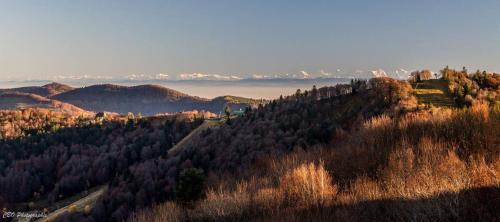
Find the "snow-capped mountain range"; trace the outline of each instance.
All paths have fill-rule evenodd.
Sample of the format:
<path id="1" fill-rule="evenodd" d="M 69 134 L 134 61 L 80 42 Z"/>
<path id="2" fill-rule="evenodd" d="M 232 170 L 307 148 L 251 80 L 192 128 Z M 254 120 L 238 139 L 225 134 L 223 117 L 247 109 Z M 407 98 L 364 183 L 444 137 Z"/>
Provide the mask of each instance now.
<path id="1" fill-rule="evenodd" d="M 198 73 L 185 73 L 174 75 L 161 73 L 157 74 L 135 74 L 125 75 L 121 77 L 101 75 L 60 75 L 54 76 L 49 80 L 60 81 L 81 81 L 85 80 L 92 81 L 152 81 L 184 80 L 186 81 L 201 80 L 234 81 L 249 79 L 257 80 L 276 79 L 306 79 L 329 78 L 362 78 L 366 79 L 376 77 L 390 77 L 398 79 L 407 79 L 411 72 L 402 68 L 391 70 L 378 69 L 368 70 L 348 70 L 338 69 L 331 71 L 321 70 L 314 72 L 304 70 L 294 73 L 272 74 L 249 74 L 245 75 L 233 74 L 220 74 Z"/>
<path id="2" fill-rule="evenodd" d="M 244 78 L 242 78 L 236 75 L 229 75 L 213 74 L 193 73 L 189 74 L 180 74 L 178 77 L 179 80 L 240 80 Z"/>

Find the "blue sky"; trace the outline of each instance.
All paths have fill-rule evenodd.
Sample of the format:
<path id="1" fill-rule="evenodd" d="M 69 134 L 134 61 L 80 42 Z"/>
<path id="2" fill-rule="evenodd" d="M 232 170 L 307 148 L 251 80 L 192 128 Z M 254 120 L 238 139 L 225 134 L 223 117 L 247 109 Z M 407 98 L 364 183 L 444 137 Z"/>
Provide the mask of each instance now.
<path id="1" fill-rule="evenodd" d="M 428 68 L 436 71 L 446 65 L 457 68 L 467 66 L 470 70 L 483 69 L 500 72 L 500 1 L 492 0 L 473 1 L 457 0 L 425 0 L 415 1 L 405 0 L 351 1 L 239 0 L 117 1 L 45 1 L 37 0 L 29 1 L 5 0 L 0 2 L 0 80 L 11 79 L 44 79 L 59 75 L 79 75 L 121 77 L 133 74 L 159 74 L 206 73 L 243 76 L 299 73 L 303 70 L 312 73 L 324 72 L 343 74 L 352 73 L 356 70 L 372 70 L 381 68 L 389 72 L 399 68 L 410 70 Z"/>

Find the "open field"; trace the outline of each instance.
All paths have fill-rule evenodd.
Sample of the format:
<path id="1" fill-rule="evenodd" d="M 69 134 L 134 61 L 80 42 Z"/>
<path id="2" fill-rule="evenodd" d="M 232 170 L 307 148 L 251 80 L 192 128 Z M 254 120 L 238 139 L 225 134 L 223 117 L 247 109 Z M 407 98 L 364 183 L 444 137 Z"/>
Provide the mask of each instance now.
<path id="1" fill-rule="evenodd" d="M 445 81 L 439 80 L 427 80 L 422 82 L 413 84 L 415 96 L 417 97 L 419 104 L 423 104 L 444 107 L 451 107 L 455 106 L 452 95 L 448 91 L 448 89 Z"/>
<path id="2" fill-rule="evenodd" d="M 204 130 L 215 127 L 219 126 L 224 122 L 218 119 L 213 119 L 209 120 L 205 120 L 205 122 L 185 137 L 167 152 L 170 156 L 181 150 L 189 144 L 193 139 L 194 138 L 199 136 Z"/>

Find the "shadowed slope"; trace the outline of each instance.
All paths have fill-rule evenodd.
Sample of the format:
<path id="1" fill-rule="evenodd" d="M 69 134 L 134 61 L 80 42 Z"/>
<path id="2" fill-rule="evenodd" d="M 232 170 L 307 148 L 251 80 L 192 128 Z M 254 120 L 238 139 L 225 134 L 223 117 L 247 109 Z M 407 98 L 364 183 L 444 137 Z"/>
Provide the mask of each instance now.
<path id="1" fill-rule="evenodd" d="M 249 101 L 255 101 L 247 98 L 242 99 L 235 97 L 219 97 L 213 100 L 206 99 L 192 96 L 170 89 L 161 86 L 153 85 L 145 85 L 130 87 L 107 84 L 108 85 L 98 85 L 77 89 L 50 97 L 55 99 L 73 104 L 95 112 L 110 111 L 125 114 L 129 112 L 136 113 L 141 113 L 145 115 L 153 115 L 159 113 L 170 113 L 197 109 L 218 113 L 222 111 L 225 105 L 229 105 L 234 109 L 244 108 L 249 105 Z"/>

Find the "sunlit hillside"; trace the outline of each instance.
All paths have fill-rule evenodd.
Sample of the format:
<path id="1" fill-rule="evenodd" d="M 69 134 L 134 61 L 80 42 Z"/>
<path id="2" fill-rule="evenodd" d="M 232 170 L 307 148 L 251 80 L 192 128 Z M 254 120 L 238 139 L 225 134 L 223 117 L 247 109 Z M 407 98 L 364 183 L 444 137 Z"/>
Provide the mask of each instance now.
<path id="1" fill-rule="evenodd" d="M 265 157 L 243 162 L 245 166 L 233 167 L 222 162 L 206 165 L 204 188 L 195 202 L 169 201 L 148 209 L 136 212 L 129 220 L 135 221 L 333 221 L 497 221 L 500 216 L 495 207 L 499 205 L 500 185 L 500 108 L 496 95 L 498 84 L 491 87 L 478 86 L 472 76 L 471 84 L 479 94 L 461 94 L 454 91 L 456 83 L 450 79 L 420 81 L 417 85 L 426 85 L 429 90 L 439 90 L 443 103 L 435 102 L 434 98 L 422 97 L 422 90 L 378 92 L 385 98 L 401 97 L 390 102 L 383 112 L 358 119 L 345 127 L 336 127 L 327 143 L 299 147 L 284 153 L 279 152 Z M 405 89 L 403 81 L 392 87 L 386 84 L 380 85 L 381 89 Z M 461 102 L 464 97 L 472 97 L 464 108 L 452 108 L 462 106 Z M 212 146 L 222 146 L 226 153 L 218 155 L 229 155 L 223 142 Z M 417 99 L 405 96 L 405 92 L 413 94 Z M 483 100 L 482 94 L 493 95 Z M 461 73 L 445 68 L 445 72 Z M 215 166 L 227 166 L 224 171 Z M 367 91 L 377 91 L 376 86 Z M 487 77 L 498 78 L 498 74 Z"/>
<path id="2" fill-rule="evenodd" d="M 482 73 L 470 74 L 445 68 L 440 79 L 418 77 L 409 81 L 382 77 L 302 91 L 242 110 L 232 111 L 228 106 L 222 115 L 196 111 L 146 117 L 141 115 L 108 113 L 74 114 L 51 109 L 29 108 L 0 111 L 0 207 L 11 210 L 46 212 L 48 220 L 59 221 L 289 221 L 406 221 L 410 220 L 479 221 L 497 221 L 499 216 L 496 210 L 500 193 L 500 109 L 498 93 L 498 74 Z"/>

